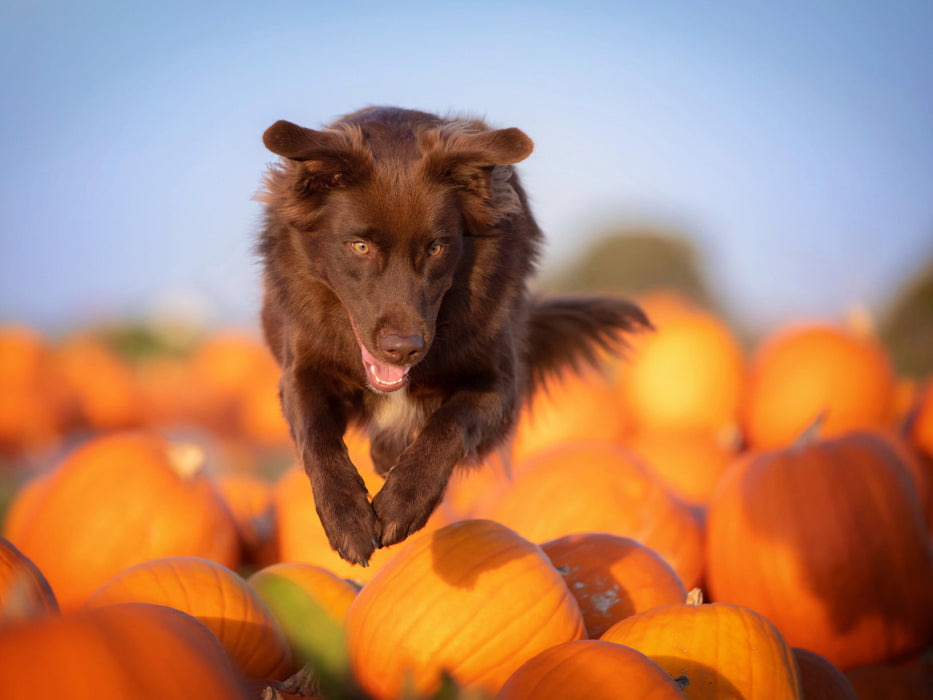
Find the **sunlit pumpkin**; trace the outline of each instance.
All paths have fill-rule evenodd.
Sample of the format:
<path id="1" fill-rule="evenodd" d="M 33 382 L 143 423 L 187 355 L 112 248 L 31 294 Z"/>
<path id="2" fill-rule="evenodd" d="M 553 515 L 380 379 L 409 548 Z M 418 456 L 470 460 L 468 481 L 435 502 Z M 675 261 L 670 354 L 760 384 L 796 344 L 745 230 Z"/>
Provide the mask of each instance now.
<path id="1" fill-rule="evenodd" d="M 842 672 L 826 659 L 812 651 L 794 648 L 793 652 L 800 674 L 802 691 L 805 700 L 860 700 L 850 682 Z"/>
<path id="2" fill-rule="evenodd" d="M 0 537 L 0 625 L 6 620 L 60 612 L 54 593 L 40 570 L 7 539 Z"/>
<path id="3" fill-rule="evenodd" d="M 71 700 L 108 700 L 122 698 L 145 700 L 202 700 L 209 698 L 244 700 L 249 699 L 217 638 L 200 622 L 176 610 L 155 605 L 127 604 L 81 612 L 67 617 L 52 617 L 0 626 L 0 695 L 6 698 L 62 697 Z"/>
<path id="4" fill-rule="evenodd" d="M 745 700 L 798 700 L 803 698 L 797 667 L 790 647 L 775 627 L 761 615 L 744 607 L 723 603 L 702 604 L 684 603 L 657 607 L 621 620 L 608 630 L 600 639 L 631 647 L 651 658 L 674 678 L 685 676 L 690 682 L 684 689 L 684 695 L 691 700 L 720 700 L 724 698 L 741 698 Z"/>
<path id="5" fill-rule="evenodd" d="M 203 556 L 234 567 L 238 552 L 235 527 L 229 513 L 210 480 L 201 472 L 202 454 L 192 446 L 175 446 L 154 433 L 130 431 L 110 434 L 88 440 L 63 460 L 35 491 L 6 536 L 39 567 L 50 583 L 64 612 L 77 608 L 98 586 L 128 566 L 155 557 L 181 555 Z"/>
<path id="6" fill-rule="evenodd" d="M 544 697 L 567 700 L 682 700 L 684 696 L 678 684 L 657 664 L 644 655 L 628 647 L 597 640 L 579 640 L 553 646 L 527 661 L 514 672 L 496 696 L 494 700 L 539 700 Z"/>
<path id="7" fill-rule="evenodd" d="M 513 444 L 513 459 L 518 461 L 536 452 L 564 441 L 580 439 L 596 439 L 610 441 L 618 441 L 631 430 L 631 420 L 621 398 L 607 378 L 595 371 L 588 371 L 578 374 L 569 371 L 560 378 L 541 388 L 521 413 Z"/>
<path id="8" fill-rule="evenodd" d="M 293 670 L 289 647 L 279 623 L 259 594 L 234 572 L 218 564 L 196 557 L 168 557 L 144 562 L 126 569 L 100 586 L 86 601 L 84 609 L 94 609 L 122 603 L 147 603 L 175 608 L 196 618 L 215 634 L 235 665 L 244 676 L 283 679 Z"/>
<path id="9" fill-rule="evenodd" d="M 713 599 L 746 605 L 762 613 L 776 625 L 792 645 L 817 652 L 842 670 L 908 653 L 927 642 L 933 629 L 933 550 L 917 493 L 904 462 L 888 440 L 873 432 L 858 432 L 823 441 L 809 435 L 791 447 L 758 454 L 741 461 L 724 481 L 709 507 L 707 526 L 707 580 Z"/>
<path id="10" fill-rule="evenodd" d="M 742 426 L 748 442 L 754 447 L 765 448 L 787 446 L 820 415 L 824 415 L 823 434 L 829 438 L 856 429 L 882 426 L 888 421 L 894 396 L 895 380 L 889 357 L 879 342 L 872 336 L 825 324 L 782 326 L 760 344 L 752 358 L 748 387 L 742 413 Z"/>
<path id="11" fill-rule="evenodd" d="M 574 533 L 601 532 L 633 538 L 659 553 L 674 569 L 688 588 L 699 582 L 703 563 L 702 543 L 699 523 L 687 505 L 675 497 L 647 470 L 633 453 L 615 445 L 599 442 L 574 442 L 559 445 L 533 455 L 516 469 L 515 480 L 502 490 L 489 506 L 478 511 L 484 517 L 501 522 L 531 541 L 539 543 Z"/>
<path id="12" fill-rule="evenodd" d="M 657 430 L 641 431 L 627 438 L 625 444 L 641 457 L 648 470 L 659 478 L 673 493 L 692 506 L 701 507 L 706 505 L 736 455 L 739 435 L 737 431 L 728 429 L 717 434 L 707 431 L 687 431 Z"/>
<path id="13" fill-rule="evenodd" d="M 689 313 L 674 313 L 655 322 L 656 332 L 639 335 L 633 342 L 633 350 L 624 365 L 619 368 L 620 379 L 619 384 L 624 404 L 630 409 L 632 418 L 638 430 L 705 430 L 715 434 L 736 424 L 745 380 L 745 358 L 737 339 L 727 324 L 717 316 L 697 310 Z"/>
<path id="14" fill-rule="evenodd" d="M 380 699 L 397 698 L 408 682 L 416 693 L 429 693 L 435 691 L 442 671 L 447 671 L 464 687 L 495 693 L 518 666 L 547 647 L 586 636 L 581 613 L 563 580 L 540 549 L 500 523 L 473 519 L 413 537 L 364 587 L 347 611 L 346 626 L 353 670 L 365 690 Z"/>
<path id="15" fill-rule="evenodd" d="M 540 547 L 561 573 L 581 609 L 589 638 L 596 639 L 613 624 L 623 618 L 656 606 L 684 602 L 686 591 L 678 575 L 664 559 L 654 551 L 632 539 L 603 533 L 580 533 L 545 542 Z"/>

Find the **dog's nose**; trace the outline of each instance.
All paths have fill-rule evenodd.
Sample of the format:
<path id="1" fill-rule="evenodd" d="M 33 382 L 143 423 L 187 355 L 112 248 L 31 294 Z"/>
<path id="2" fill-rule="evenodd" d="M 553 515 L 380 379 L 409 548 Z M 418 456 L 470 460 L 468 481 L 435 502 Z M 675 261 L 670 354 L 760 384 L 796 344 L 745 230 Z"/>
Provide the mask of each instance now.
<path id="1" fill-rule="evenodd" d="M 393 333 L 387 333 L 380 338 L 380 349 L 394 362 L 402 364 L 407 364 L 416 360 L 424 348 L 424 342 L 422 336 L 416 335 L 401 336 Z"/>

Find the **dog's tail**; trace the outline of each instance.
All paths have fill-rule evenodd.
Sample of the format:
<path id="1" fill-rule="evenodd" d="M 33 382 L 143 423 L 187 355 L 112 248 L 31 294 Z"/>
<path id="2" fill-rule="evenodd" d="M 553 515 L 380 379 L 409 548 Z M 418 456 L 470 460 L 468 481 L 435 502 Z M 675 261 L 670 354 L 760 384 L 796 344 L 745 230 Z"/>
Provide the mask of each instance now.
<path id="1" fill-rule="evenodd" d="M 634 303 L 611 296 L 539 298 L 532 303 L 526 349 L 526 365 L 529 369 L 526 385 L 526 397 L 530 398 L 537 390 L 545 386 L 549 379 L 557 378 L 567 369 L 579 372 L 587 367 L 598 367 L 607 353 L 624 353 L 627 346 L 625 335 L 633 332 L 652 329 L 651 324 L 644 312 Z"/>

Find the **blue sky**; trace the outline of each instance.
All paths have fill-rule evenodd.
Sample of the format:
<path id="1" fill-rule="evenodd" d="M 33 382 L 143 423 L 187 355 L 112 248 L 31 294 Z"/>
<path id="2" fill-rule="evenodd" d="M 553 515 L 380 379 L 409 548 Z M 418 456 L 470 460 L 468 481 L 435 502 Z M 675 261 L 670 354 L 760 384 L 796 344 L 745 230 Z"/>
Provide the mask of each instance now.
<path id="1" fill-rule="evenodd" d="M 924 2 L 761 2 L 473 3 L 159 2 L 5 0 L 0 9 L 0 212 L 0 321 L 23 321 L 54 329 L 102 316 L 142 314 L 159 309 L 198 309 L 208 320 L 253 323 L 259 304 L 258 268 L 250 251 L 261 213 L 253 198 L 271 156 L 261 145 L 262 130 L 281 117 L 315 127 L 367 104 L 388 104 L 485 116 L 495 126 L 519 126 L 535 140 L 537 150 L 519 168 L 549 242 L 545 267 L 556 267 L 581 250 L 608 222 L 657 223 L 685 231 L 696 239 L 718 292 L 740 318 L 758 329 L 800 316 L 838 317 L 855 303 L 881 310 L 900 281 L 933 253 L 933 3 Z"/>

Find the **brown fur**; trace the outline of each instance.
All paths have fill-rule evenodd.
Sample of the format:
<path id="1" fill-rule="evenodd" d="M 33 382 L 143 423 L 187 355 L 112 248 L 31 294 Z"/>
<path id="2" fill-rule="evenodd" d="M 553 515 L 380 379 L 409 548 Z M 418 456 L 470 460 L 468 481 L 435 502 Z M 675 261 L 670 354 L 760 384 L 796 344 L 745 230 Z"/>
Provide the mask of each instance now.
<path id="1" fill-rule="evenodd" d="M 521 405 L 548 376 L 597 359 L 599 349 L 620 345 L 624 332 L 649 325 L 639 308 L 611 298 L 531 300 L 525 287 L 538 259 L 542 237 L 512 165 L 530 155 L 533 142 L 518 129 L 493 130 L 479 120 L 450 120 L 411 110 L 371 108 L 346 116 L 319 132 L 279 121 L 263 135 L 266 146 L 283 159 L 269 170 L 262 196 L 267 214 L 258 247 L 264 266 L 263 326 L 269 345 L 282 367 L 281 400 L 298 453 L 313 486 L 316 508 L 332 546 L 347 560 L 365 565 L 375 548 L 401 541 L 424 525 L 442 496 L 453 468 L 460 463 L 478 461 L 509 438 Z M 342 436 L 352 423 L 368 432 L 375 467 L 387 480 L 372 500 L 349 457 Z"/>

